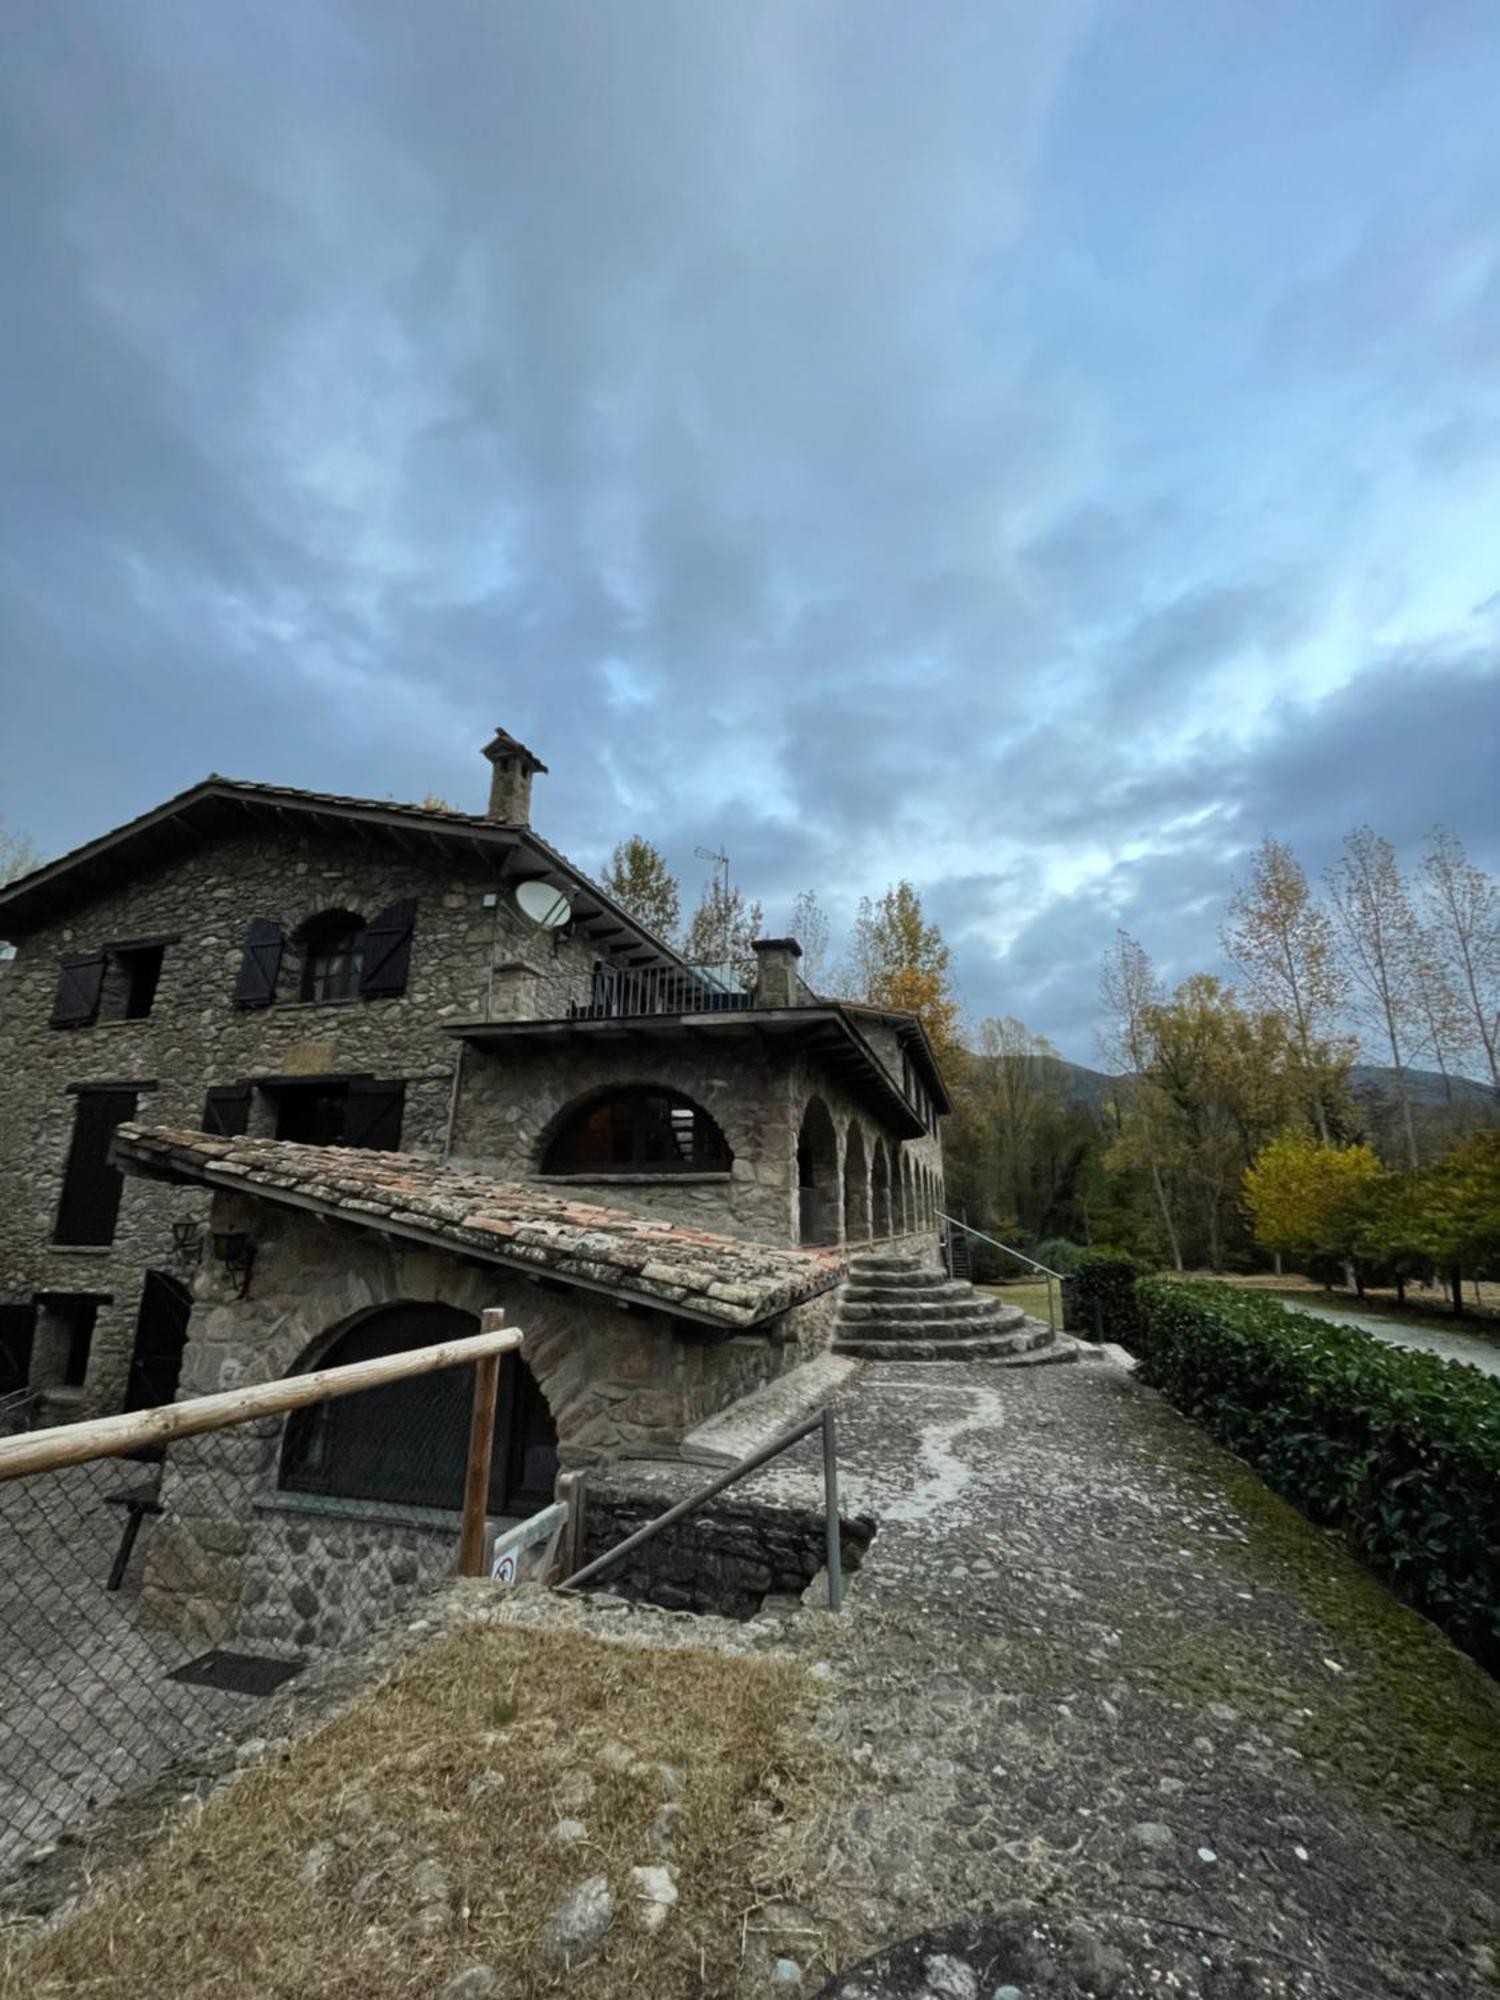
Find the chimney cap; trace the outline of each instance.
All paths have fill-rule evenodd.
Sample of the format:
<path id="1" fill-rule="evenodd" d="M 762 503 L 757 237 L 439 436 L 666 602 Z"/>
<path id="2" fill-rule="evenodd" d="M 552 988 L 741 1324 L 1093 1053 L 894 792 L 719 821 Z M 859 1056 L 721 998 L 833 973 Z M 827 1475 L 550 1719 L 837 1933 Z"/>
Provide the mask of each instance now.
<path id="1" fill-rule="evenodd" d="M 482 754 L 494 764 L 505 758 L 519 758 L 530 773 L 547 773 L 548 767 L 526 746 L 502 728 L 497 728 L 494 738 L 484 747 Z"/>
<path id="2" fill-rule="evenodd" d="M 762 938 L 752 941 L 752 950 L 758 953 L 783 952 L 795 959 L 803 955 L 801 946 L 793 936 L 782 938 Z"/>

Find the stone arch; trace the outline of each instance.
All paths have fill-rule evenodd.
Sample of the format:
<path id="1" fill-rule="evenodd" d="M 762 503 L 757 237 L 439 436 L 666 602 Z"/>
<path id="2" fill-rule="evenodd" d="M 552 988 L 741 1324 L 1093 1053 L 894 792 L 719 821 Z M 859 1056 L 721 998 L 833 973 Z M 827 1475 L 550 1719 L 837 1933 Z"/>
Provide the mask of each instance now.
<path id="1" fill-rule="evenodd" d="M 797 1144 L 798 1214 L 798 1241 L 805 1244 L 824 1244 L 838 1242 L 842 1217 L 839 1149 L 836 1129 L 826 1103 L 816 1095 L 808 1101 L 803 1114 Z"/>
<path id="2" fill-rule="evenodd" d="M 721 1126 L 705 1107 L 667 1083 L 633 1081 L 595 1087 L 562 1107 L 543 1128 L 536 1150 L 536 1171 L 543 1175 L 670 1174 L 676 1172 L 731 1172 L 735 1155 Z"/>
<path id="3" fill-rule="evenodd" d="M 473 1387 L 470 1369 L 443 1369 L 432 1374 L 321 1402 L 292 1413 L 284 1427 L 277 1471 L 277 1489 L 362 1501 L 455 1510 L 461 1508 Z M 558 1465 L 558 1431 L 540 1382 L 519 1352 L 503 1355 L 496 1411 L 489 1503 L 490 1514 L 527 1516 L 551 1503 Z M 315 1366 L 335 1366 L 471 1335 L 479 1330 L 478 1315 L 443 1301 L 401 1300 L 360 1311 L 316 1337 L 291 1373 Z"/>
<path id="4" fill-rule="evenodd" d="M 869 1241 L 871 1232 L 871 1182 L 870 1167 L 863 1132 L 857 1121 L 851 1119 L 848 1125 L 845 1150 L 843 1211 L 845 1242 L 850 1243 Z"/>
<path id="5" fill-rule="evenodd" d="M 891 1164 L 889 1146 L 883 1137 L 874 1142 L 872 1158 L 871 1183 L 871 1223 L 873 1236 L 878 1239 L 888 1238 L 892 1233 L 892 1205 Z"/>

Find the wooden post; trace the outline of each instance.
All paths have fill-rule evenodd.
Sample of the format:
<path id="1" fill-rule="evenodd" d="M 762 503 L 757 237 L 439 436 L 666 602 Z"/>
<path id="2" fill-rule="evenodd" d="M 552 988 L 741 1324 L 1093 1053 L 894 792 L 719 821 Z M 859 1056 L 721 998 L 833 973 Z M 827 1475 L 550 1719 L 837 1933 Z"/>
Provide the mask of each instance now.
<path id="1" fill-rule="evenodd" d="M 587 1474 L 584 1469 L 559 1473 L 556 1483 L 556 1498 L 568 1506 L 568 1524 L 560 1546 L 559 1559 L 559 1577 L 567 1577 L 582 1567 L 585 1557 L 585 1516 L 587 1485 Z"/>
<path id="2" fill-rule="evenodd" d="M 484 1357 L 475 1364 L 473 1396 L 458 1565 L 459 1575 L 476 1576 L 483 1574 L 485 1535 L 499 1380 L 500 1359 L 498 1355 Z"/>

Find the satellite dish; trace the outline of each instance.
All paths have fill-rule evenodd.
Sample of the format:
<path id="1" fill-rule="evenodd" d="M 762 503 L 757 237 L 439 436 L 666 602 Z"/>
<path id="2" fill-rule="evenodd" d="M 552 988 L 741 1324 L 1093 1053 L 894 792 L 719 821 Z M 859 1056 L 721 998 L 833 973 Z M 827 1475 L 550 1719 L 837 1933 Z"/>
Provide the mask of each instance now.
<path id="1" fill-rule="evenodd" d="M 542 880 L 535 879 L 522 882 L 515 890 L 515 899 L 518 907 L 526 917 L 541 928 L 550 930 L 559 928 L 569 921 L 572 914 L 570 902 L 565 892 Z"/>

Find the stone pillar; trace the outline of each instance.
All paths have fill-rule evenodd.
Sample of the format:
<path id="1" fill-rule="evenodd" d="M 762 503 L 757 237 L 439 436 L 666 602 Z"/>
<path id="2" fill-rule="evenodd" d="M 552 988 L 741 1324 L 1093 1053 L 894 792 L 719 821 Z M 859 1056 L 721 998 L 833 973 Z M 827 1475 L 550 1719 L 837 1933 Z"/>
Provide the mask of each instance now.
<path id="1" fill-rule="evenodd" d="M 536 968 L 518 960 L 509 960 L 494 966 L 492 990 L 493 994 L 492 1018 L 533 1020 L 539 1017 L 539 975 Z"/>
<path id="2" fill-rule="evenodd" d="M 800 996 L 796 962 L 802 955 L 800 946 L 794 938 L 756 940 L 753 945 L 757 963 L 754 1003 L 757 1008 L 787 1008 L 799 1004 Z"/>

